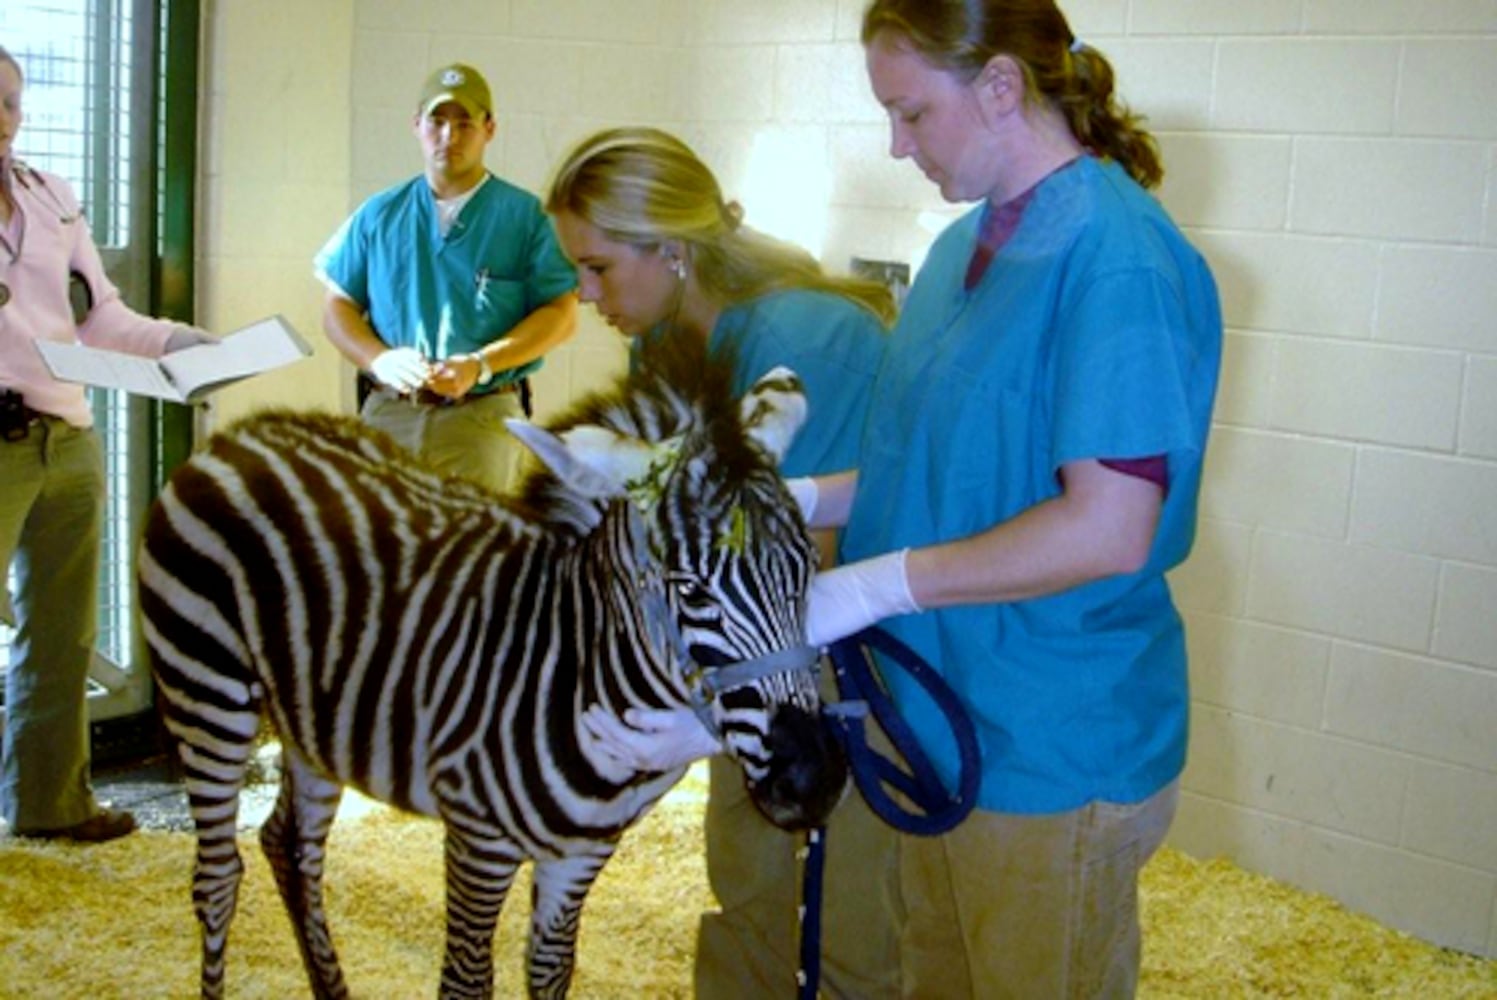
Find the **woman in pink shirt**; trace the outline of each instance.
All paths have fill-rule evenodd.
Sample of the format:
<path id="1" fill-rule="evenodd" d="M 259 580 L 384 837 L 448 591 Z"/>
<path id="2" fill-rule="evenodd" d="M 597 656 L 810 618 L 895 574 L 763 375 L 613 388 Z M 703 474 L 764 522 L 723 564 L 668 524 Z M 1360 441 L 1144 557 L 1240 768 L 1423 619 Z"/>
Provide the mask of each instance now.
<path id="1" fill-rule="evenodd" d="M 96 635 L 96 596 L 106 492 L 102 451 L 83 386 L 52 379 L 35 346 L 36 341 L 82 342 L 139 355 L 156 356 L 212 339 L 193 327 L 143 316 L 128 307 L 107 275 L 73 191 L 63 179 L 26 167 L 12 150 L 22 119 L 23 76 L 19 63 L 0 46 L 0 574 L 13 565 L 18 583 L 13 607 L 8 589 L 0 586 L 0 619 L 17 628 L 6 678 L 3 752 L 0 756 L 0 813 L 13 834 L 99 843 L 130 833 L 136 824 L 130 813 L 100 806 L 91 790 L 86 681 Z M 87 288 L 91 305 L 81 324 L 76 323 L 68 290 L 75 275 Z"/>

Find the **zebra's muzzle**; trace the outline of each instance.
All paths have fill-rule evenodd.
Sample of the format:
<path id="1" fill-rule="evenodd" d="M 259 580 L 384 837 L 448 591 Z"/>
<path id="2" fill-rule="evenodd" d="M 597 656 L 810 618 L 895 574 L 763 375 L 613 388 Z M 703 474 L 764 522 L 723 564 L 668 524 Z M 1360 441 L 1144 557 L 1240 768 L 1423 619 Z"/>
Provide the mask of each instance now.
<path id="1" fill-rule="evenodd" d="M 770 757 L 767 773 L 759 780 L 748 784 L 749 795 L 763 815 L 776 826 L 789 831 L 807 830 L 824 825 L 848 788 L 849 769 L 845 752 L 831 729 L 818 715 L 792 704 L 783 704 L 775 713 L 766 741 Z"/>
<path id="2" fill-rule="evenodd" d="M 782 829 L 797 831 L 822 826 L 847 789 L 849 770 L 844 749 L 820 716 L 789 700 L 776 703 L 762 744 L 767 761 L 762 776 L 747 781 L 750 798 L 765 817 Z M 693 708 L 710 732 L 722 739 L 711 705 L 724 694 L 777 675 L 815 674 L 821 661 L 817 648 L 803 644 L 725 666 L 699 668 L 691 684 Z"/>

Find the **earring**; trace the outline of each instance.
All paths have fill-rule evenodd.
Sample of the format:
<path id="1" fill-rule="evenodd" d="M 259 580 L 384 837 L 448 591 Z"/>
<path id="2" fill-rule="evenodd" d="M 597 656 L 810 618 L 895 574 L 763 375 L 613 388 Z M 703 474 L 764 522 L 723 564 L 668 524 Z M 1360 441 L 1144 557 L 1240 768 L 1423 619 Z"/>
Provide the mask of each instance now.
<path id="1" fill-rule="evenodd" d="M 684 260 L 679 257 L 670 257 L 668 265 L 669 268 L 679 281 L 684 281 L 686 274 L 686 268 Z"/>

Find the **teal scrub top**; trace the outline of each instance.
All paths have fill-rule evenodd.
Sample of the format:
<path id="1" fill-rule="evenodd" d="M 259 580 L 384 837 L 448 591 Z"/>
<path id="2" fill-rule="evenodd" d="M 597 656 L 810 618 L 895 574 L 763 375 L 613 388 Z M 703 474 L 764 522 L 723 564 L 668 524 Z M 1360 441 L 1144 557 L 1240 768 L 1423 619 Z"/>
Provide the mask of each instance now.
<path id="1" fill-rule="evenodd" d="M 808 416 L 780 465 L 784 476 L 822 475 L 852 469 L 858 466 L 858 449 L 871 391 L 888 337 L 880 318 L 856 303 L 833 293 L 799 289 L 769 293 L 723 309 L 709 338 L 708 353 L 715 355 L 730 351 L 736 359 L 733 384 L 735 394 L 742 396 L 761 375 L 782 364 L 798 374 L 807 393 Z M 659 329 L 645 336 L 670 336 L 667 330 Z"/>
<path id="2" fill-rule="evenodd" d="M 842 545 L 848 560 L 958 539 L 984 531 L 1061 492 L 1057 472 L 1068 461 L 1166 456 L 1170 482 L 1150 557 L 1145 568 L 1033 600 L 952 607 L 888 620 L 883 625 L 919 652 L 955 690 L 977 727 L 982 755 L 981 808 L 1032 814 L 1073 810 L 1093 801 L 1138 803 L 1174 779 L 1183 769 L 1189 720 L 1184 633 L 1164 576 L 1192 547 L 1202 462 L 1220 362 L 1222 328 L 1217 292 L 1209 269 L 1155 200 L 1116 165 L 1085 156 L 1041 181 L 1018 227 L 972 291 L 962 287 L 983 210 L 969 212 L 939 236 L 914 284 L 888 346 L 866 425 L 858 491 Z M 958 760 L 946 721 L 901 670 L 888 669 L 886 680 L 946 779 L 954 786 Z"/>
<path id="3" fill-rule="evenodd" d="M 316 257 L 317 270 L 367 312 L 372 327 L 389 347 L 414 347 L 429 358 L 442 359 L 475 351 L 505 334 L 533 311 L 576 287 L 575 270 L 559 247 L 550 221 L 536 196 L 489 174 L 461 211 L 445 238 L 439 233 L 434 194 L 423 175 L 371 196 L 338 230 Z M 541 367 L 541 358 L 523 366 L 499 372 L 487 387 L 475 387 L 475 393 L 490 392 Z"/>

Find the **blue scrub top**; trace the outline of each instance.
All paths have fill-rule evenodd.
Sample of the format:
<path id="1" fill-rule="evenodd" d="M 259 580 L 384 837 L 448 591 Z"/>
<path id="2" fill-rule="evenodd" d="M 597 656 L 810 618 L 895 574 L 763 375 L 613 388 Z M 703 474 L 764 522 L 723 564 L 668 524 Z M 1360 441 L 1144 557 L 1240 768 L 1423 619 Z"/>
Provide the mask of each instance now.
<path id="1" fill-rule="evenodd" d="M 732 389 L 741 397 L 761 375 L 782 364 L 796 372 L 806 389 L 809 416 L 781 462 L 783 476 L 823 475 L 850 469 L 858 466 L 858 450 L 872 388 L 888 337 L 882 322 L 872 312 L 841 296 L 825 292 L 797 289 L 770 293 L 723 309 L 709 338 L 708 351 L 715 355 L 729 350 L 737 357 Z M 671 335 L 659 329 L 645 336 Z M 637 343 L 630 357 L 637 356 Z"/>
<path id="2" fill-rule="evenodd" d="M 316 256 L 316 268 L 365 310 L 375 331 L 390 347 L 413 347 L 434 360 L 473 352 L 507 333 L 530 313 L 576 287 L 576 271 L 560 249 L 550 221 L 535 196 L 490 174 L 476 190 L 445 237 L 440 235 L 433 191 L 422 175 L 372 196 L 346 221 Z M 529 364 L 497 373 L 493 383 L 474 392 L 490 392 L 541 367 L 541 358 Z"/>
<path id="3" fill-rule="evenodd" d="M 1163 573 L 1186 558 L 1193 540 L 1201 467 L 1220 361 L 1222 327 L 1216 288 L 1208 267 L 1154 199 L 1115 165 L 1084 157 L 1042 180 L 1016 231 L 971 292 L 962 287 L 982 209 L 960 218 L 938 238 L 911 290 L 886 352 L 864 435 L 859 487 L 842 546 L 849 560 L 966 537 L 986 530 L 1059 493 L 1058 470 L 1072 460 L 1167 456 L 1170 484 L 1150 558 L 1142 570 L 1033 600 L 954 607 L 888 620 L 885 626 L 926 658 L 955 690 L 976 723 L 984 761 L 979 806 L 998 812 L 1042 813 L 1072 810 L 1092 801 L 1141 802 L 1183 770 L 1188 725 L 1188 696 L 1183 629 Z M 949 728 L 930 701 L 896 669 L 886 671 L 895 696 L 953 787 L 958 763 Z"/>

